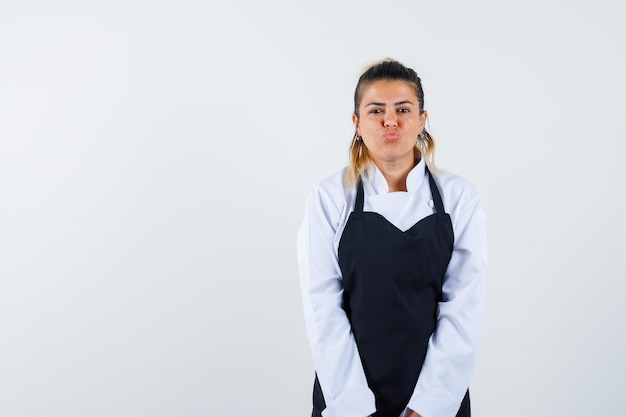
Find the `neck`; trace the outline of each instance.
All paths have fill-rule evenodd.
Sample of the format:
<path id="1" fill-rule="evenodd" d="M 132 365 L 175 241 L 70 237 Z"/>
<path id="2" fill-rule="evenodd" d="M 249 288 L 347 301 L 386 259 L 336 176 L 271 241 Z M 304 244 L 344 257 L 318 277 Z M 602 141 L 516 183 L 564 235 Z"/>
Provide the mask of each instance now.
<path id="1" fill-rule="evenodd" d="M 416 164 L 413 158 L 410 163 L 403 161 L 375 161 L 376 165 L 384 177 L 388 185 L 389 192 L 407 191 L 406 181 L 409 173 Z"/>

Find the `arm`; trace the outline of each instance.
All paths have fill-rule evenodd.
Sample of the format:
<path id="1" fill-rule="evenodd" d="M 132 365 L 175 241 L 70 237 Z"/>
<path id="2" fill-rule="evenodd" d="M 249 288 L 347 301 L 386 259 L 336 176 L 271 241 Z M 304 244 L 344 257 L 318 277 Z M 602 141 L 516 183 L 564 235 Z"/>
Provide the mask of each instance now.
<path id="1" fill-rule="evenodd" d="M 330 196 L 316 187 L 309 195 L 304 219 L 298 234 L 298 260 L 305 319 L 307 330 L 315 367 L 327 406 L 323 413 L 323 417 L 364 417 L 375 413 L 374 396 L 368 386 L 348 319 L 342 307 L 343 290 L 341 272 L 338 264 L 336 247 L 334 243 L 340 215 Z"/>
<path id="2" fill-rule="evenodd" d="M 420 415 L 427 417 L 455 417 L 468 386 L 473 372 L 477 348 L 482 327 L 486 281 L 487 252 L 484 213 L 481 209 L 477 192 L 473 188 L 468 198 L 462 199 L 451 214 L 455 236 L 455 242 L 452 257 L 444 278 L 442 300 L 438 306 L 438 317 L 436 329 L 430 339 L 426 356 L 416 387 L 407 407 L 411 410 L 418 410 Z"/>

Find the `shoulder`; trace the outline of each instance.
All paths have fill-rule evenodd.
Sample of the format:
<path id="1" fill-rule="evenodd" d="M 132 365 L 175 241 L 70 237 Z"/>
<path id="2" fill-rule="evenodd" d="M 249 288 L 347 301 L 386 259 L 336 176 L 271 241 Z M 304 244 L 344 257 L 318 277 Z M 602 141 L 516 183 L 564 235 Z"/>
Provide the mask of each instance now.
<path id="1" fill-rule="evenodd" d="M 340 170 L 320 180 L 312 185 L 309 191 L 308 200 L 309 207 L 314 206 L 321 208 L 325 211 L 341 212 L 346 206 L 351 199 L 354 191 L 346 187 L 344 180 L 347 168 L 345 167 Z"/>
<path id="2" fill-rule="evenodd" d="M 337 201 L 344 201 L 349 198 L 352 191 L 347 188 L 344 180 L 347 168 L 346 166 L 340 170 L 318 181 L 312 185 L 309 194 L 311 196 L 316 196 L 326 200 Z"/>
<path id="3" fill-rule="evenodd" d="M 445 204 L 451 210 L 464 206 L 473 202 L 478 205 L 479 195 L 478 189 L 470 181 L 459 175 L 440 169 L 435 169 L 431 171 L 440 190 Z"/>

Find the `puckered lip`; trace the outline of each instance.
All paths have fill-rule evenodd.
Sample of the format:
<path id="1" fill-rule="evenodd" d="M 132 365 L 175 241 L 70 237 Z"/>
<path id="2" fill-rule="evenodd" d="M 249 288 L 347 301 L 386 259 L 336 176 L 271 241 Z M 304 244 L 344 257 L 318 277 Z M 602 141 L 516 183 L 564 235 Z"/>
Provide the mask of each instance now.
<path id="1" fill-rule="evenodd" d="M 383 134 L 383 136 L 384 138 L 390 140 L 396 139 L 400 136 L 399 135 L 396 131 L 388 131 Z"/>

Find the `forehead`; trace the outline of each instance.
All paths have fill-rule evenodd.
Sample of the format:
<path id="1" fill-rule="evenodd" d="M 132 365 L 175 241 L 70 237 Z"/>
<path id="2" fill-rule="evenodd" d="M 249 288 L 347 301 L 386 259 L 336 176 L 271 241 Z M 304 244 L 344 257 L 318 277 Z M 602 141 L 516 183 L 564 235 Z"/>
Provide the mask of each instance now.
<path id="1" fill-rule="evenodd" d="M 365 86 L 362 93 L 361 105 L 367 105 L 370 101 L 383 102 L 394 102 L 406 100 L 412 101 L 416 105 L 418 101 L 417 94 L 415 88 L 411 83 L 401 80 L 381 80 Z"/>

